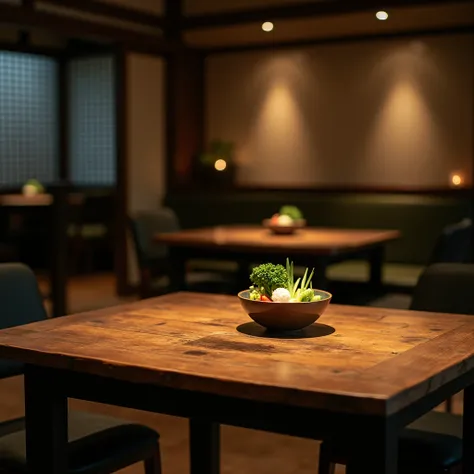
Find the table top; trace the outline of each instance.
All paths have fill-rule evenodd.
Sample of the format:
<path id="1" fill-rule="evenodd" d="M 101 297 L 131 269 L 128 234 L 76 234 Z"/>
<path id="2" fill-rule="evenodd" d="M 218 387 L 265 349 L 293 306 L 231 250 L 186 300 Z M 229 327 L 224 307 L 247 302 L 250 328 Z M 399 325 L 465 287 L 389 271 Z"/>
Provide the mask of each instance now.
<path id="1" fill-rule="evenodd" d="M 241 307 L 237 297 L 182 292 L 111 308 L 44 321 L 0 331 L 0 356 L 47 367 L 72 370 L 130 381 L 266 402 L 284 403 L 291 406 L 321 409 L 362 414 L 392 414 L 424 397 L 441 386 L 461 376 L 474 367 L 474 320 L 472 316 L 440 314 L 366 307 L 330 305 L 317 323 L 293 337 L 266 337 L 262 328 L 251 321 Z"/>
<path id="2" fill-rule="evenodd" d="M 0 195 L 0 206 L 17 207 L 44 207 L 52 205 L 54 201 L 53 195 L 49 193 L 42 193 L 30 196 L 19 193 L 17 194 L 8 194 Z M 68 193 L 68 203 L 71 205 L 79 205 L 83 203 L 85 197 L 80 193 Z"/>
<path id="3" fill-rule="evenodd" d="M 51 194 L 43 193 L 35 195 L 30 196 L 18 193 L 19 194 L 14 194 L 0 195 L 0 205 L 5 206 L 19 207 L 42 206 L 50 206 L 53 202 L 53 197 Z"/>
<path id="4" fill-rule="evenodd" d="M 274 235 L 268 230 L 260 226 L 220 226 L 211 228 L 183 230 L 178 232 L 157 234 L 154 240 L 167 245 L 172 246 L 224 249 L 240 251 L 244 250 L 251 251 L 282 252 L 328 254 L 354 250 L 360 250 L 377 245 L 383 244 L 399 238 L 401 234 L 396 230 L 363 230 L 353 229 L 319 228 L 309 227 L 298 231 L 291 235 Z"/>

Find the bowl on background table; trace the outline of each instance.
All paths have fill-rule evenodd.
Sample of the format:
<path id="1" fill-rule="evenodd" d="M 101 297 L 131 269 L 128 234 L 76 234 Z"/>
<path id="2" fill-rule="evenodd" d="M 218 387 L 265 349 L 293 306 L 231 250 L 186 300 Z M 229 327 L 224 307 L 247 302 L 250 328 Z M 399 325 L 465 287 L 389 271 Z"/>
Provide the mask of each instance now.
<path id="1" fill-rule="evenodd" d="M 293 220 L 292 224 L 285 225 L 279 224 L 272 221 L 272 219 L 264 219 L 262 223 L 263 227 L 269 229 L 273 233 L 277 235 L 288 235 L 292 234 L 298 230 L 303 229 L 307 224 L 306 220 L 304 219 Z"/>
<path id="2" fill-rule="evenodd" d="M 332 295 L 326 291 L 320 290 L 314 290 L 315 295 L 321 296 L 321 300 L 313 302 L 297 303 L 281 303 L 267 302 L 256 300 L 250 300 L 250 290 L 244 290 L 239 293 L 238 296 L 242 306 L 245 311 L 253 321 L 270 330 L 277 331 L 290 331 L 299 330 L 309 326 L 319 319 L 324 312 L 331 301 Z"/>

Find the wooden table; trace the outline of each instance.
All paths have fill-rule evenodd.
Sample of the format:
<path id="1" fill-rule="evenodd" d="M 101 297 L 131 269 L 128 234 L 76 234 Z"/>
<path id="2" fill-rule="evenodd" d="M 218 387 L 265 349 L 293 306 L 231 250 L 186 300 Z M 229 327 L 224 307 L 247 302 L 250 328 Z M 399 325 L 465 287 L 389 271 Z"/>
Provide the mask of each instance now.
<path id="1" fill-rule="evenodd" d="M 0 195 L 0 205 L 4 206 L 13 207 L 38 207 L 48 206 L 52 204 L 54 199 L 51 194 L 43 193 L 36 195 L 30 196 L 18 193 L 19 194 L 10 194 Z"/>
<path id="2" fill-rule="evenodd" d="M 185 265 L 187 260 L 195 258 L 217 258 L 235 260 L 240 264 L 239 282 L 248 282 L 249 266 L 256 259 L 284 263 L 287 256 L 297 264 L 316 268 L 313 284 L 322 289 L 326 288 L 326 269 L 329 264 L 349 259 L 360 258 L 368 259 L 370 266 L 370 282 L 375 288 L 382 284 L 382 266 L 384 258 L 384 251 L 386 244 L 399 238 L 401 234 L 396 230 L 367 230 L 320 228 L 307 228 L 292 235 L 275 235 L 260 226 L 222 226 L 211 228 L 184 230 L 180 232 L 157 234 L 154 242 L 165 244 L 170 247 L 173 264 L 172 287 L 178 290 L 185 289 Z"/>
<path id="3" fill-rule="evenodd" d="M 217 474 L 219 470 L 219 423 L 316 439 L 344 433 L 356 442 L 361 453 L 371 452 L 354 471 L 377 474 L 395 474 L 397 470 L 397 434 L 399 430 L 464 388 L 464 458 L 466 473 L 474 473 L 474 388 L 474 318 L 467 316 L 331 305 L 316 324 L 294 336 L 269 336 L 244 313 L 237 298 L 232 296 L 179 293 L 112 308 L 40 322 L 0 331 L 0 357 L 26 362 L 25 390 L 28 467 L 32 473 L 64 474 L 66 470 L 67 397 L 82 399 L 190 418 L 192 474 Z"/>
<path id="4" fill-rule="evenodd" d="M 84 199 L 83 195 L 79 193 L 68 193 L 65 186 L 57 185 L 52 187 L 52 193 L 43 193 L 31 196 L 20 194 L 8 194 L 0 195 L 0 206 L 14 209 L 43 208 L 51 208 L 51 213 L 44 225 L 51 228 L 51 244 L 50 249 L 51 253 L 49 275 L 50 273 L 52 315 L 56 317 L 67 314 L 67 284 L 68 270 L 67 266 L 68 258 L 67 228 L 68 224 L 68 212 L 69 206 L 77 206 L 82 204 Z"/>

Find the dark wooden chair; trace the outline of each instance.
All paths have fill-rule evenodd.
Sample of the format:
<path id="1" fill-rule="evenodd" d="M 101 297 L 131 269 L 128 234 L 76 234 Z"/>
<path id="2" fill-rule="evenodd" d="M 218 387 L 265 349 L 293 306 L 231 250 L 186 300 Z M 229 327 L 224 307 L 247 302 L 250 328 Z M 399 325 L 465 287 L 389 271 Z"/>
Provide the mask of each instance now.
<path id="1" fill-rule="evenodd" d="M 441 263 L 468 263 L 473 262 L 473 250 L 472 246 L 473 240 L 473 224 L 471 218 L 466 218 L 456 223 L 446 226 L 438 237 L 430 258 L 428 264 Z"/>
<path id="2" fill-rule="evenodd" d="M 107 255 L 111 258 L 113 246 L 115 204 L 113 192 L 104 190 L 103 192 L 88 192 L 71 194 L 68 213 L 69 221 L 67 231 L 68 235 L 70 259 L 72 273 L 78 273 L 82 270 L 89 274 L 97 268 L 99 256 Z"/>
<path id="3" fill-rule="evenodd" d="M 158 233 L 167 233 L 179 231 L 180 225 L 177 217 L 173 210 L 164 207 L 153 212 L 139 212 L 129 218 L 129 226 L 136 254 L 140 275 L 140 285 L 139 292 L 141 299 L 162 294 L 168 292 L 168 284 L 162 280 L 169 278 L 174 263 L 170 260 L 168 246 L 153 242 L 153 237 Z M 230 291 L 234 282 L 231 272 L 209 270 L 197 268 L 187 272 L 187 289 L 192 290 L 219 293 L 225 293 Z"/>
<path id="4" fill-rule="evenodd" d="M 458 222 L 446 226 L 438 236 L 427 265 L 439 263 L 468 263 L 473 261 L 473 224 L 471 219 L 465 218 Z M 394 292 L 385 295 L 370 302 L 370 306 L 398 309 L 408 309 L 411 303 L 411 295 L 406 292 L 402 293 Z"/>
<path id="5" fill-rule="evenodd" d="M 146 426 L 106 416 L 83 412 L 69 411 L 68 474 L 108 474 L 127 467 L 138 462 L 144 462 L 145 474 L 161 474 L 159 435 L 156 431 Z M 12 264 L 0 264 L 0 297 L 2 301 L 2 310 L 0 314 L 0 329 L 41 321 L 47 317 L 43 306 L 36 279 L 32 271 L 23 264 Z M 0 422 L 0 472 L 26 473 L 26 458 L 24 418 Z M 23 374 L 23 364 L 0 359 L 0 378 Z"/>
<path id="6" fill-rule="evenodd" d="M 432 474 L 450 472 L 458 468 L 462 459 L 462 416 L 446 412 L 438 412 L 432 411 L 417 420 L 402 431 L 399 443 L 399 473 Z M 440 263 L 428 266 L 420 278 L 414 293 L 410 310 L 441 312 L 456 314 L 474 314 L 474 264 Z M 367 453 L 352 453 L 352 440 L 340 438 L 340 439 L 325 440 L 321 445 L 320 455 L 319 474 L 333 474 L 335 464 L 346 464 L 349 471 L 352 455 L 370 455 L 371 446 L 367 446 Z"/>

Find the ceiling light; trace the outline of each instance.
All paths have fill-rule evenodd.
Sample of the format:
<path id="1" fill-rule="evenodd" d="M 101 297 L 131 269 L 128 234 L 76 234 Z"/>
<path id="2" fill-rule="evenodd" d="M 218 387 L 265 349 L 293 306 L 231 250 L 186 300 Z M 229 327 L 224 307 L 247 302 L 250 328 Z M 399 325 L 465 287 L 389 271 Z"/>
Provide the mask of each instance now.
<path id="1" fill-rule="evenodd" d="M 387 20 L 388 16 L 388 13 L 385 11 L 379 11 L 376 13 L 376 17 L 377 19 L 382 21 Z"/>
<path id="2" fill-rule="evenodd" d="M 264 22 L 262 25 L 262 30 L 266 32 L 271 32 L 273 30 L 274 26 L 272 22 Z"/>

